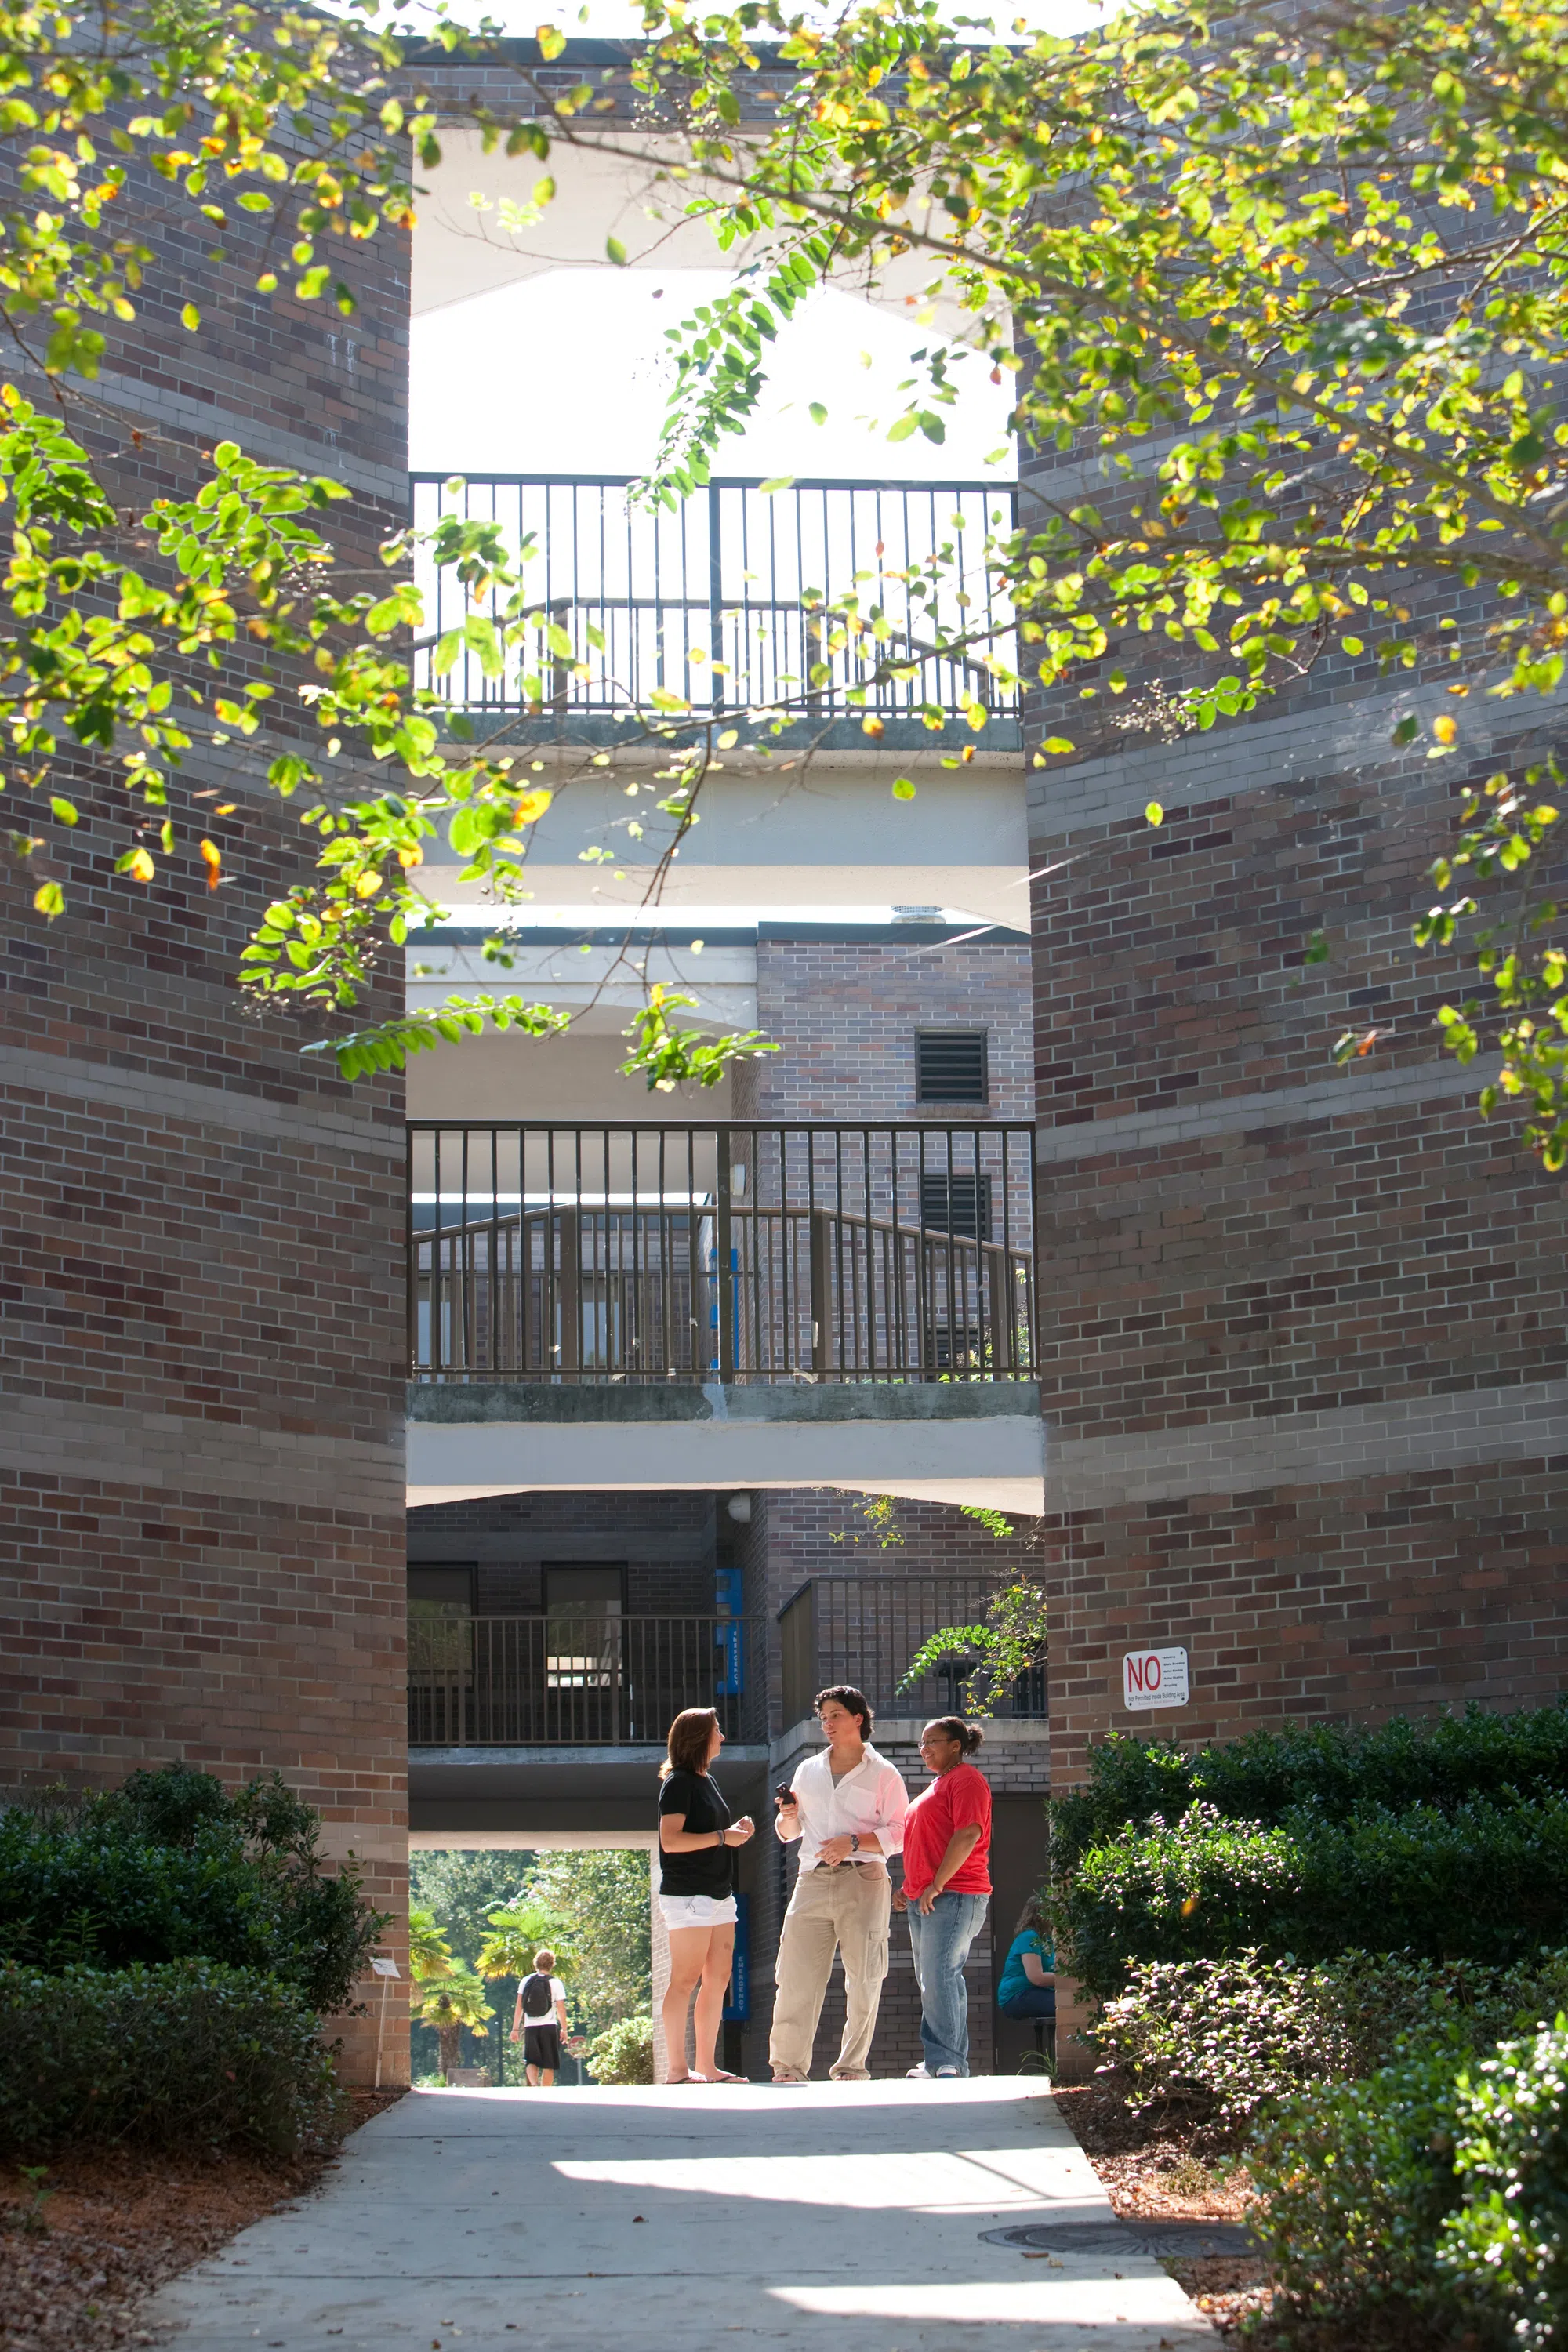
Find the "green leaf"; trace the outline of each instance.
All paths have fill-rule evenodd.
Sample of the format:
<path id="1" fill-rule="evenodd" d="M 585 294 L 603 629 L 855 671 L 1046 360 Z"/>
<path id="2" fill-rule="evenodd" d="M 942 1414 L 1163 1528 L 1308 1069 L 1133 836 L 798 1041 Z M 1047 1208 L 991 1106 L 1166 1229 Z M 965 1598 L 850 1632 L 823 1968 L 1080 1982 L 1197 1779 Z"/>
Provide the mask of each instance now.
<path id="1" fill-rule="evenodd" d="M 606 238 L 605 247 L 606 255 L 611 263 L 617 267 L 626 267 L 627 258 L 626 251 L 622 242 L 611 235 Z"/>
<path id="2" fill-rule="evenodd" d="M 760 485 L 761 491 L 764 494 L 775 494 L 791 488 L 794 484 L 795 477 L 775 477 L 763 480 Z"/>
<path id="3" fill-rule="evenodd" d="M 904 777 L 900 777 L 892 782 L 890 789 L 893 797 L 901 801 L 911 801 L 916 795 L 916 787 L 913 782 Z"/>
<path id="4" fill-rule="evenodd" d="M 50 804 L 51 812 L 58 821 L 69 826 L 75 826 L 79 821 L 79 813 L 73 803 L 61 796 L 51 796 Z"/>

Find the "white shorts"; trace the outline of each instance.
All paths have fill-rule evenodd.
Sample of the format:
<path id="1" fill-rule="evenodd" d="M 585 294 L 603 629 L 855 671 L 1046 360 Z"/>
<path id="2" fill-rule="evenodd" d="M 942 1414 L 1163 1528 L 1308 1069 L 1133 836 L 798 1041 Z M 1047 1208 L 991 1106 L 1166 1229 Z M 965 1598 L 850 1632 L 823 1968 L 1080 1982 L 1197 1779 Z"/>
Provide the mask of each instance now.
<path id="1" fill-rule="evenodd" d="M 718 1898 L 702 1895 L 690 1896 L 665 1895 L 661 1894 L 658 1898 L 661 1916 L 667 1930 L 732 1925 L 738 1920 L 736 1897 Z"/>

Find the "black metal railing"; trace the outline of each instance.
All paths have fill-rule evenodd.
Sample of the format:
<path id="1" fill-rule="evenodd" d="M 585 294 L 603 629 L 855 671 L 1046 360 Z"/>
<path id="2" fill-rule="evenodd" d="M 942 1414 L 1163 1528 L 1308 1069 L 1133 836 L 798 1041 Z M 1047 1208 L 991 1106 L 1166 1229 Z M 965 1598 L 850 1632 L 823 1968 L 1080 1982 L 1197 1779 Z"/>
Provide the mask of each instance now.
<path id="1" fill-rule="evenodd" d="M 411 1610 L 408 1665 L 408 1738 L 417 1746 L 640 1746 L 663 1744 L 674 1716 L 686 1706 L 712 1706 L 729 1738 L 765 1738 L 760 1675 L 763 1654 L 755 1621 L 739 1616 L 660 1617 L 574 1614 L 483 1616 L 421 1611 Z"/>
<path id="2" fill-rule="evenodd" d="M 1012 610 L 987 548 L 1014 524 L 1013 488 L 973 483 L 797 483 L 769 492 L 757 481 L 719 480 L 672 508 L 635 504 L 627 478 L 411 476 L 414 523 L 427 530 L 444 514 L 498 522 L 510 547 L 534 543 L 522 591 L 537 631 L 490 677 L 469 646 L 445 670 L 437 667 L 435 643 L 477 612 L 500 619 L 500 599 L 475 607 L 454 571 L 417 559 L 428 646 L 417 656 L 416 678 L 458 707 L 566 713 L 757 711 L 792 706 L 804 717 L 1016 714 L 1018 696 L 992 669 L 1016 670 Z M 830 608 L 852 595 L 857 614 L 837 617 Z"/>
<path id="3" fill-rule="evenodd" d="M 863 1691 L 878 1713 L 897 1717 L 924 1717 L 962 1711 L 965 1685 L 978 1659 L 958 1648 L 907 1688 L 899 1687 L 919 1651 L 940 1630 L 982 1624 L 997 1580 L 958 1576 L 826 1576 L 814 1577 L 795 1592 L 779 1614 L 783 1715 L 785 1728 L 811 1716 L 814 1695 L 829 1683 L 845 1682 Z M 1023 1675 L 995 1711 L 1016 1717 L 1044 1717 L 1047 1712 L 1045 1669 L 1041 1665 Z"/>
<path id="4" fill-rule="evenodd" d="M 1039 1361 L 1034 1268 L 1034 1130 L 1022 1124 L 957 1126 L 719 1124 L 706 1127 L 414 1122 L 409 1125 L 408 1351 L 411 1378 L 435 1381 L 986 1381 L 1033 1379 Z"/>

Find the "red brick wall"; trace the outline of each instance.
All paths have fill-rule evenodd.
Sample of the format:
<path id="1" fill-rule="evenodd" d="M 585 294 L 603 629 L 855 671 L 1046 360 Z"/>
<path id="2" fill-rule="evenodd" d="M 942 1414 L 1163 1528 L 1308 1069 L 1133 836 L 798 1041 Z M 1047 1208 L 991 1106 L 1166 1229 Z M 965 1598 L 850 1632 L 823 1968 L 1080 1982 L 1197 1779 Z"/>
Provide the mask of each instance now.
<path id="1" fill-rule="evenodd" d="M 267 793 L 256 751 L 199 745 L 171 788 L 177 854 L 146 891 L 113 876 L 127 806 L 113 774 L 77 762 L 69 787 L 88 819 L 74 835 L 54 829 L 31 874 L 7 860 L 0 999 L 0 1202 L 7 1347 L 0 1384 L 0 1786 L 112 1785 L 134 1766 L 184 1758 L 235 1780 L 276 1768 L 323 1812 L 328 1851 L 360 1855 L 374 1898 L 401 1913 L 406 1875 L 401 1416 L 402 1087 L 345 1087 L 299 1054 L 321 1018 L 251 1014 L 231 982 L 238 950 L 264 903 L 308 866 L 297 819 Z M 397 509 L 405 457 L 406 244 L 387 236 L 353 254 L 357 319 L 253 295 L 258 252 L 245 215 L 230 225 L 227 262 L 212 262 L 163 190 L 142 189 L 132 209 L 169 265 L 138 322 L 110 347 L 97 395 L 126 422 L 96 416 L 94 440 L 126 506 L 199 478 L 202 452 L 227 434 L 266 458 L 338 473 L 357 494 L 331 521 L 340 564 L 379 570 L 374 550 Z M 70 911 L 47 929 L 27 904 L 43 870 L 66 882 Z M 222 844 L 226 881 L 211 894 L 195 845 L 204 833 Z M 369 2068 L 372 2021 L 348 2021 L 350 2072 Z M 187 298 L 204 313 L 194 337 L 176 319 Z M 32 814 L 9 794 L 0 821 L 15 826 Z M 395 2033 L 388 2063 L 406 2070 L 405 2039 Z"/>

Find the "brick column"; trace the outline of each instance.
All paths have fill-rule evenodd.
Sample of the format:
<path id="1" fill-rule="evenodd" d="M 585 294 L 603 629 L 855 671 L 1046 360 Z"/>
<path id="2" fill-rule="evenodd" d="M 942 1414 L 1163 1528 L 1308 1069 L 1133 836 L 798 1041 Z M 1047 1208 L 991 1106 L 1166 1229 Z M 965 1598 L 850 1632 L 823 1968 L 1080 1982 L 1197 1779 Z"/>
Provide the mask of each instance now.
<path id="1" fill-rule="evenodd" d="M 403 1150 L 401 1084 L 386 1079 L 350 1089 L 300 1052 L 325 1025 L 318 1014 L 252 1014 L 233 986 L 238 950 L 265 904 L 310 868 L 310 839 L 264 785 L 265 752 L 203 741 L 170 784 L 176 851 L 145 891 L 111 872 L 128 836 L 119 771 L 79 759 L 62 781 L 85 819 L 25 866 L 5 862 L 6 950 L 0 989 L 0 1183 L 5 1215 L 8 1346 L 0 1381 L 0 1787 L 112 1786 L 135 1766 L 183 1759 L 235 1780 L 276 1769 L 322 1812 L 327 1853 L 360 1868 L 403 1953 L 406 1874 L 402 1434 Z M 125 200 L 136 234 L 166 249 L 141 319 L 110 343 L 87 434 L 122 507 L 192 488 L 221 436 L 267 459 L 333 474 L 355 493 L 328 529 L 341 567 L 378 572 L 374 550 L 405 499 L 406 240 L 382 235 L 347 258 L 362 303 L 355 318 L 254 293 L 260 234 L 244 214 L 226 232 L 226 259 L 203 256 L 199 222 L 143 178 Z M 340 2022 L 351 2080 L 374 2067 L 374 2010 Z M 47 928 L 27 904 L 43 871 L 65 882 L 69 911 Z M 196 844 L 205 834 L 221 845 L 225 882 L 210 892 Z M 388 2075 L 406 2079 L 402 1997 L 389 2034 Z M 0 821 L 23 825 L 37 814 L 11 793 Z M 187 335 L 176 314 L 189 297 L 204 323 Z"/>

